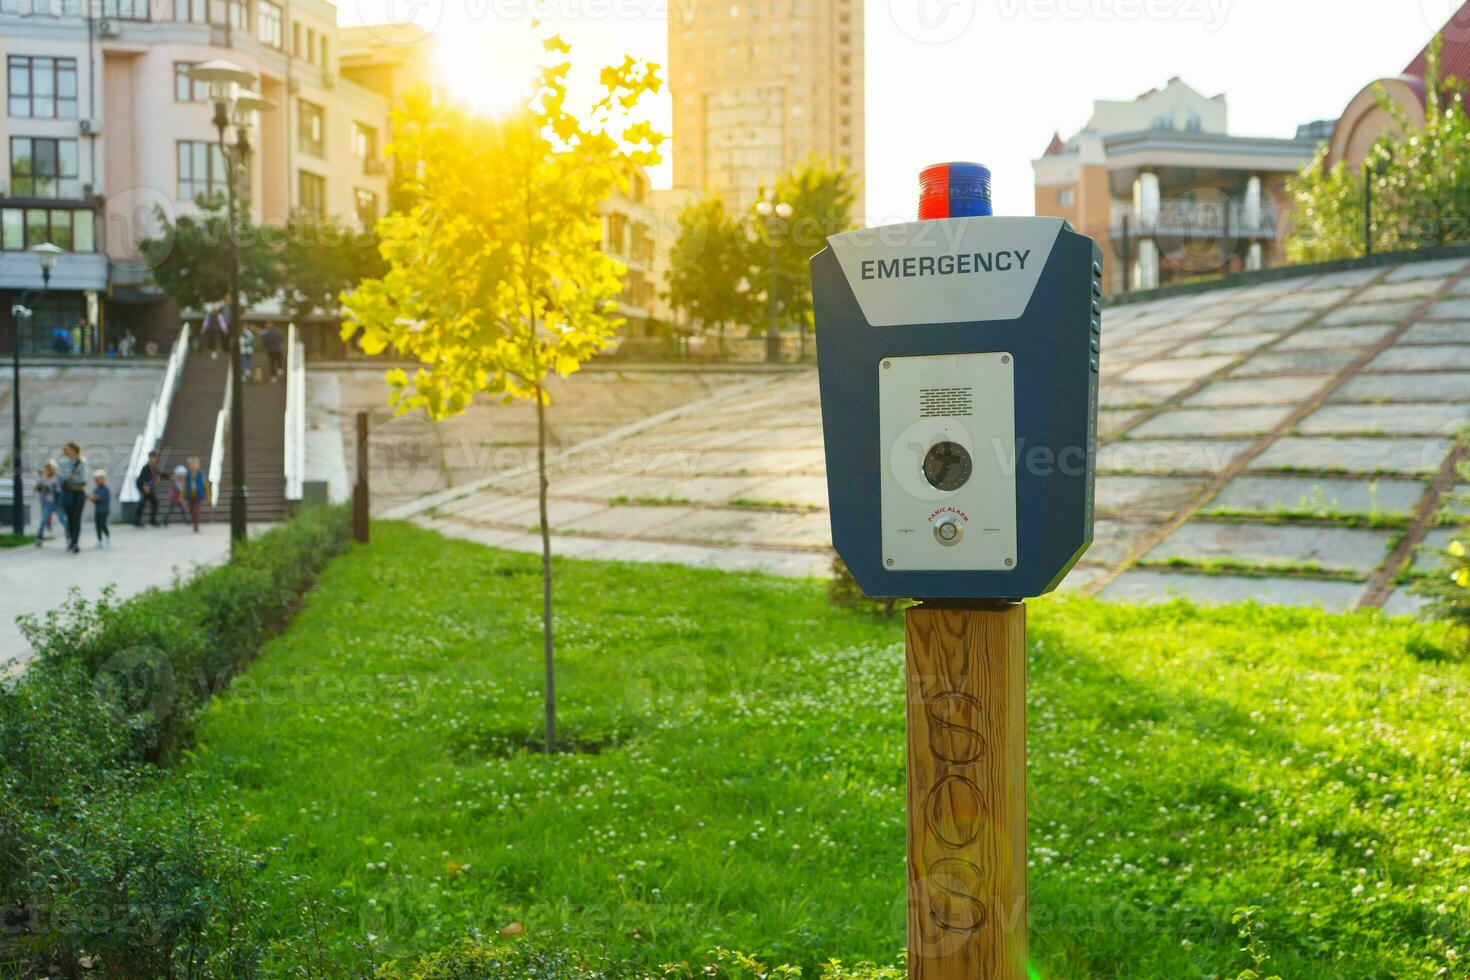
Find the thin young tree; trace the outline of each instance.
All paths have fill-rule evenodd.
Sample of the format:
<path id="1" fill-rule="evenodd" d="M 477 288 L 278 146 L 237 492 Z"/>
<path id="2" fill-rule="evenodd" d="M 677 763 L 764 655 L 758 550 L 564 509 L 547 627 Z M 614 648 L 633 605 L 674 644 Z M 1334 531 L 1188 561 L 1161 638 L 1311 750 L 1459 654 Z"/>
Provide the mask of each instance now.
<path id="1" fill-rule="evenodd" d="M 551 61 L 541 70 L 526 104 L 511 115 L 491 119 L 435 100 L 425 89 L 411 94 L 394 121 L 395 138 L 386 150 L 406 179 L 399 198 L 405 207 L 378 220 L 377 231 L 387 271 L 343 295 L 345 339 L 361 330 L 359 342 L 369 355 L 391 346 L 421 366 L 412 372 L 389 370 L 390 401 L 400 413 L 419 408 L 436 420 L 464 411 L 478 393 L 533 401 L 536 407 L 538 492 L 542 553 L 546 752 L 556 751 L 552 567 L 548 506 L 546 384 L 552 374 L 568 376 L 609 343 L 621 321 L 615 309 L 625 267 L 603 253 L 599 205 L 628 182 L 630 166 L 656 163 L 662 136 L 645 121 L 631 121 L 642 96 L 659 91 L 658 66 L 628 58 L 601 71 L 601 99 L 580 115 L 567 105 L 570 46 L 555 36 L 543 42 Z"/>

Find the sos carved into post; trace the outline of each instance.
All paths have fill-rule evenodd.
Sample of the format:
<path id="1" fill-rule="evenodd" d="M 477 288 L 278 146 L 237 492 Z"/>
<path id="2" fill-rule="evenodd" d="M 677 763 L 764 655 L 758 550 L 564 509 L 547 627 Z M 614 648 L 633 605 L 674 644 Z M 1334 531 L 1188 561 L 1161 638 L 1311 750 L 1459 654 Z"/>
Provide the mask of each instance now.
<path id="1" fill-rule="evenodd" d="M 1102 255 L 1095 244 L 1059 219 L 991 217 L 989 172 L 976 164 L 950 163 L 927 168 L 921 177 L 920 221 L 833 235 L 811 266 L 833 544 L 867 596 L 920 599 L 906 614 L 909 975 L 918 980 L 1024 980 L 1026 952 L 1025 609 L 1019 600 L 1053 591 L 1092 541 L 1098 374 L 1101 342 Z"/>

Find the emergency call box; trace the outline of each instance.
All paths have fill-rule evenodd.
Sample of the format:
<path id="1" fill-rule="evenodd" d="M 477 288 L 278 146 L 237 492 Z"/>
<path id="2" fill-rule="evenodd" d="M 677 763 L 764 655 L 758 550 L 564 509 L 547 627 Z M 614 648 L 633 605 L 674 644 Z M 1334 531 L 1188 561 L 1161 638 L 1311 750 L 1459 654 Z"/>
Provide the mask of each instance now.
<path id="1" fill-rule="evenodd" d="M 1101 251 L 1059 218 L 978 217 L 936 218 L 834 235 L 811 262 L 819 374 L 833 543 L 865 594 L 877 597 L 952 598 L 1025 598 L 1053 590 L 1092 541 L 1098 374 L 1101 338 Z"/>

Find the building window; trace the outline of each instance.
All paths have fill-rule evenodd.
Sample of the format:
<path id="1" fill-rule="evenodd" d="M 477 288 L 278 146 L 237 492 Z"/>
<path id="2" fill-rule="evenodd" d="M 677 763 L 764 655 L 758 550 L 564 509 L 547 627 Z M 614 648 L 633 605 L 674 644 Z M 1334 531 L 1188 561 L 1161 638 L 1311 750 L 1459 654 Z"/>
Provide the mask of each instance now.
<path id="1" fill-rule="evenodd" d="M 74 199 L 80 197 L 81 192 L 78 171 L 77 139 L 11 137 L 10 145 L 11 196 L 18 198 Z"/>
<path id="2" fill-rule="evenodd" d="M 292 27 L 292 55 L 296 58 L 301 58 L 303 53 L 302 36 L 302 28 L 300 24 L 293 22 Z"/>
<path id="3" fill-rule="evenodd" d="M 377 129 L 359 122 L 354 122 L 352 137 L 352 151 L 355 156 L 365 161 L 378 159 L 378 152 Z"/>
<path id="4" fill-rule="evenodd" d="M 232 30 L 248 31 L 248 9 L 245 0 L 228 0 L 227 7 L 228 24 Z"/>
<path id="5" fill-rule="evenodd" d="M 48 242 L 71 252 L 94 252 L 94 215 L 92 210 L 32 208 L 8 208 L 0 209 L 0 245 L 7 251 L 20 251 Z"/>
<path id="6" fill-rule="evenodd" d="M 257 35 L 260 41 L 276 49 L 281 49 L 284 41 L 283 32 L 284 17 L 282 7 L 270 0 L 257 0 Z"/>
<path id="7" fill-rule="evenodd" d="M 174 62 L 175 102 L 207 102 L 209 98 L 208 85 L 203 82 L 192 80 L 188 73 L 195 63 Z"/>
<path id="8" fill-rule="evenodd" d="M 37 118 L 77 118 L 77 64 L 74 58 L 35 57 L 13 55 L 8 58 L 8 93 L 9 115 L 16 117 Z"/>
<path id="9" fill-rule="evenodd" d="M 1073 207 L 1076 202 L 1076 192 L 1074 188 L 1063 188 L 1058 195 L 1058 205 L 1061 207 Z"/>
<path id="10" fill-rule="evenodd" d="M 134 20 L 150 20 L 150 14 L 148 0 L 103 0 L 101 7 L 101 15 L 110 18 Z"/>
<path id="11" fill-rule="evenodd" d="M 177 196 L 179 200 L 194 200 L 211 201 L 225 196 L 228 165 L 222 149 L 214 142 L 194 140 L 177 142 L 178 191 Z"/>
<path id="12" fill-rule="evenodd" d="M 181 22 L 204 23 L 208 21 L 208 0 L 174 0 L 174 20 Z"/>
<path id="13" fill-rule="evenodd" d="M 324 157 L 324 109 L 320 106 L 302 99 L 298 101 L 298 150 L 320 158 Z"/>
<path id="14" fill-rule="evenodd" d="M 314 28 L 307 28 L 306 35 L 306 58 L 309 64 L 316 64 L 316 48 L 317 44 L 316 39 L 317 35 Z"/>
<path id="15" fill-rule="evenodd" d="M 326 183 L 324 177 L 305 171 L 298 171 L 298 207 L 303 211 L 319 216 L 326 215 Z"/>
<path id="16" fill-rule="evenodd" d="M 330 68 L 328 52 L 328 37 L 324 32 L 320 37 L 320 64 L 325 70 Z"/>
<path id="17" fill-rule="evenodd" d="M 1157 130 L 1172 130 L 1174 127 L 1174 117 L 1172 111 L 1155 117 L 1151 124 L 1151 128 Z"/>
<path id="18" fill-rule="evenodd" d="M 1202 130 L 1202 120 L 1199 114 L 1193 111 L 1188 111 L 1186 115 L 1185 126 L 1185 130 L 1193 132 L 1197 132 Z"/>
<path id="19" fill-rule="evenodd" d="M 357 218 L 363 227 L 372 227 L 375 223 L 378 216 L 378 195 L 373 192 L 359 188 L 354 190 L 355 200 L 355 209 Z"/>

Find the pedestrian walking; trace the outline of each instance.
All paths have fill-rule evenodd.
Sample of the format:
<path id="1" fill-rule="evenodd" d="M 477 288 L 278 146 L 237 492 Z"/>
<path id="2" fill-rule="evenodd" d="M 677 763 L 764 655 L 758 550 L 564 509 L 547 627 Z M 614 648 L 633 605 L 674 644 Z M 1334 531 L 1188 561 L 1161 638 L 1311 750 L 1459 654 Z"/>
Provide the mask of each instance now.
<path id="1" fill-rule="evenodd" d="M 189 518 L 196 533 L 200 531 L 200 512 L 203 504 L 209 495 L 209 482 L 201 467 L 199 456 L 188 457 L 188 469 L 185 476 L 184 499 L 188 507 Z"/>
<path id="2" fill-rule="evenodd" d="M 65 527 L 67 535 L 67 550 L 71 553 L 80 553 L 79 540 L 82 513 L 86 503 L 88 491 L 88 466 L 79 444 L 70 440 L 64 447 L 64 457 L 58 468 L 58 476 L 61 482 L 63 511 L 65 515 Z"/>
<path id="3" fill-rule="evenodd" d="M 211 359 L 217 359 L 220 351 L 224 347 L 228 332 L 228 322 L 222 304 L 215 304 L 206 314 L 201 329 L 202 340 L 210 351 Z"/>
<path id="4" fill-rule="evenodd" d="M 134 481 L 140 495 L 135 509 L 133 523 L 135 527 L 142 528 L 145 507 L 150 509 L 150 526 L 158 527 L 158 509 L 157 486 L 161 476 L 158 464 L 158 452 L 149 452 L 147 461 Z"/>
<path id="5" fill-rule="evenodd" d="M 243 379 L 248 381 L 251 376 L 255 336 L 253 330 L 247 325 L 243 325 L 239 339 L 241 363 L 241 375 Z"/>
<path id="6" fill-rule="evenodd" d="M 176 465 L 170 483 L 169 502 L 164 521 L 164 528 L 169 526 L 176 510 L 182 522 L 187 522 L 188 516 L 184 502 L 184 494 L 188 471 L 184 465 Z"/>
<path id="7" fill-rule="evenodd" d="M 40 515 L 37 528 L 36 547 L 42 547 L 46 532 L 50 531 L 53 515 L 59 519 L 64 531 L 66 519 L 62 507 L 62 488 L 55 460 L 48 460 L 39 472 L 34 489 L 40 509 Z"/>
<path id="8" fill-rule="evenodd" d="M 270 381 L 275 382 L 280 374 L 284 373 L 284 357 L 285 337 L 274 324 L 270 324 L 261 332 L 261 339 L 268 355 L 269 363 Z"/>
<path id="9" fill-rule="evenodd" d="M 97 548 L 110 548 L 110 533 L 109 524 L 111 497 L 111 491 L 107 484 L 107 475 L 105 470 L 98 469 L 94 475 L 94 490 L 90 497 L 94 507 L 94 520 L 97 538 Z"/>

